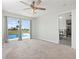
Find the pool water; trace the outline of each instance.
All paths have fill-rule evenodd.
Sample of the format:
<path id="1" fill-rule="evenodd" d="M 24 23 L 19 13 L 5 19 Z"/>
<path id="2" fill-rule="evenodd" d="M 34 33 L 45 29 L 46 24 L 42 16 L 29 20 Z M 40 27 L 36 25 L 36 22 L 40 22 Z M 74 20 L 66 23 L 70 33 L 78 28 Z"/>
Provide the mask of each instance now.
<path id="1" fill-rule="evenodd" d="M 13 39 L 18 38 L 18 35 L 16 34 L 9 34 L 8 37 L 8 39 Z M 22 34 L 22 38 L 30 38 L 30 34 Z"/>

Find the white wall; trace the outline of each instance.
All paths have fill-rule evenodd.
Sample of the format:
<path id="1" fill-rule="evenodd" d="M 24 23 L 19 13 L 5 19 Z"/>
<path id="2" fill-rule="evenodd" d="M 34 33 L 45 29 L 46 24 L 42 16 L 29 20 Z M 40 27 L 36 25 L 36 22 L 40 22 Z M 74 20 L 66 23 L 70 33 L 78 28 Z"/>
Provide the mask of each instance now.
<path id="1" fill-rule="evenodd" d="M 72 48 L 75 48 L 76 50 L 76 10 L 74 10 L 76 9 L 72 10 Z"/>
<path id="2" fill-rule="evenodd" d="M 32 39 L 36 39 L 37 37 L 37 18 L 35 18 L 30 21 L 32 21 L 31 25 L 32 24 L 31 26 L 32 30 L 31 28 L 32 32 Z"/>
<path id="3" fill-rule="evenodd" d="M 59 42 L 59 38 L 58 29 L 58 23 L 56 22 L 58 22 L 57 18 L 57 14 L 51 11 L 51 12 L 48 13 L 42 16 L 37 19 L 37 31 L 38 29 L 37 34 L 37 39 L 40 39 L 49 41 L 57 43 Z"/>

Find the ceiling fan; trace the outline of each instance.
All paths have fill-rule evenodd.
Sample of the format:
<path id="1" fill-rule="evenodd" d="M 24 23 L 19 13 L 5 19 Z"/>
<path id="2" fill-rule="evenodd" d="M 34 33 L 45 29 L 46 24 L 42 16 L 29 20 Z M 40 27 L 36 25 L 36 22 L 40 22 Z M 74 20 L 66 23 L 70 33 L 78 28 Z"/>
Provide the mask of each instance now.
<path id="1" fill-rule="evenodd" d="M 24 10 L 32 9 L 34 14 L 36 10 L 46 10 L 46 8 L 39 7 L 39 6 L 42 1 L 40 0 L 37 1 L 33 1 L 31 2 L 33 3 L 29 4 L 23 1 L 20 1 L 21 3 L 29 6 L 31 8 L 25 8 Z"/>

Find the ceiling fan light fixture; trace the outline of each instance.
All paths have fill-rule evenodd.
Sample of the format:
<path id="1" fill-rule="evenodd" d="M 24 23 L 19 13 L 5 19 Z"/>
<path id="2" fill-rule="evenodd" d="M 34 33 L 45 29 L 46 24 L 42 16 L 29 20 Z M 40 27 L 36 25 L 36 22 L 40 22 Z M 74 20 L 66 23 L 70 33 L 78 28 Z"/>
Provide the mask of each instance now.
<path id="1" fill-rule="evenodd" d="M 37 6 L 41 4 L 40 3 L 43 1 L 39 0 L 36 2 L 37 1 L 32 1 L 32 4 L 30 6 L 28 3 L 21 1 L 20 2 L 26 5 L 29 5 L 33 11 L 34 14 L 36 10 L 46 10 L 46 8 L 39 7 Z M 30 8 L 25 8 L 27 9 L 23 9 L 26 10 Z"/>

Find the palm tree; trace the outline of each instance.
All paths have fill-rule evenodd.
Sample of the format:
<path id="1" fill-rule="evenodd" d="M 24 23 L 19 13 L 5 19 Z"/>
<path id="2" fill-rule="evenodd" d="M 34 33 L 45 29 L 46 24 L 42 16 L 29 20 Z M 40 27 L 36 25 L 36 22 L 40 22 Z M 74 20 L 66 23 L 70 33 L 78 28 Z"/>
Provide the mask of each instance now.
<path id="1" fill-rule="evenodd" d="M 19 26 L 19 25 L 17 25 L 16 27 L 18 30 Z"/>
<path id="2" fill-rule="evenodd" d="M 17 32 L 17 38 L 19 34 L 18 31 L 19 25 L 16 26 Z"/>

